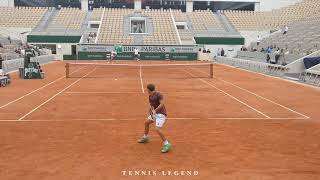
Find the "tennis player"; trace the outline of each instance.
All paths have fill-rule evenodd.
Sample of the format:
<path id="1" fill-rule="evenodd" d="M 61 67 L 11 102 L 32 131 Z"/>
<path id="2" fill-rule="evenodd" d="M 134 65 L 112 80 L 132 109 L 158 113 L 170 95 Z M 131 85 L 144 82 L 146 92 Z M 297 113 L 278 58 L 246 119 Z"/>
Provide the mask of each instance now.
<path id="1" fill-rule="evenodd" d="M 139 51 L 136 47 L 134 50 L 134 57 L 136 61 L 137 61 L 141 60 L 139 58 Z"/>
<path id="2" fill-rule="evenodd" d="M 161 93 L 156 91 L 155 89 L 155 85 L 151 84 L 148 84 L 147 87 L 149 95 L 149 101 L 150 105 L 149 110 L 150 115 L 149 116 L 145 122 L 145 127 L 144 134 L 142 138 L 138 140 L 138 143 L 145 143 L 149 142 L 149 136 L 148 138 L 149 129 L 149 125 L 155 122 L 156 130 L 163 142 L 163 144 L 162 153 L 166 153 L 170 150 L 172 146 L 168 141 L 163 133 L 162 129 L 166 121 L 167 116 L 167 112 L 164 104 L 164 100 L 162 95 Z"/>
<path id="3" fill-rule="evenodd" d="M 114 50 L 112 50 L 111 55 L 111 61 L 112 61 L 116 58 L 117 54 L 118 53 Z"/>

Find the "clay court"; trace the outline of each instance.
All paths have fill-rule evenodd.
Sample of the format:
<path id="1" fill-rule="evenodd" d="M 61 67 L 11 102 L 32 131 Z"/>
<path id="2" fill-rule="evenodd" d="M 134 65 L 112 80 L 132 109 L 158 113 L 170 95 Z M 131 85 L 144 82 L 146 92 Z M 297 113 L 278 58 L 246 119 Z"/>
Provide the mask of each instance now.
<path id="1" fill-rule="evenodd" d="M 154 179 L 196 179 L 207 180 L 211 179 L 240 180 L 320 180 L 320 125 L 319 121 L 320 115 L 320 88 L 295 83 L 218 64 L 213 65 L 213 78 L 210 78 L 209 64 L 199 62 L 189 66 L 182 66 L 191 62 L 171 62 L 155 61 L 133 62 L 122 61 L 112 65 L 102 62 L 97 62 L 79 65 L 71 64 L 69 70 L 70 77 L 66 78 L 65 62 L 58 61 L 44 66 L 45 80 L 20 80 L 17 73 L 13 74 L 13 83 L 6 88 L 1 88 L 0 99 L 0 179 L 47 180 L 75 179 L 81 180 Z M 150 129 L 151 143 L 138 145 L 137 140 L 143 133 L 143 123 L 147 116 L 148 98 L 146 87 L 147 83 L 154 83 L 159 91 L 163 93 L 168 111 L 168 119 L 164 131 L 174 148 L 167 154 L 161 154 L 162 142 L 154 130 L 154 126 Z M 123 175 L 122 171 L 139 171 L 175 171 L 199 171 L 199 176 L 131 176 Z M 176 67 L 172 64 L 182 64 Z"/>

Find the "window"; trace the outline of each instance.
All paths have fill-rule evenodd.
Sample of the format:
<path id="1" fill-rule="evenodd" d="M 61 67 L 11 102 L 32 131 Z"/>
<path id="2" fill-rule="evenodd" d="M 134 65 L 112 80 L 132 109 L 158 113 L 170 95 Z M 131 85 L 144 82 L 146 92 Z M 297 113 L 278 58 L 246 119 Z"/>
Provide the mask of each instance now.
<path id="1" fill-rule="evenodd" d="M 130 33 L 138 34 L 140 33 L 144 33 L 148 32 L 146 30 L 146 19 L 142 17 L 138 17 L 136 18 L 131 18 L 131 31 Z"/>

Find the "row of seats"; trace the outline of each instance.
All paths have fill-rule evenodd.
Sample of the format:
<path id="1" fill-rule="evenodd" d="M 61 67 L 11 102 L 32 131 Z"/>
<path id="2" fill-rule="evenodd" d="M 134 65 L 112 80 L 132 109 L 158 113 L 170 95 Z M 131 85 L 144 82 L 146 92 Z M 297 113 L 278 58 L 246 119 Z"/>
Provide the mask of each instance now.
<path id="1" fill-rule="evenodd" d="M 292 22 L 310 19 L 315 19 L 320 17 L 320 0 L 303 0 L 302 2 L 286 7 L 280 9 L 276 9 L 271 11 L 262 12 L 248 11 L 244 11 L 224 10 L 220 12 L 227 16 L 230 21 L 235 27 L 239 31 L 257 31 L 277 29 Z"/>
<path id="2" fill-rule="evenodd" d="M 150 35 L 144 36 L 144 43 L 147 44 L 162 44 L 167 45 L 180 44 L 179 39 L 177 35 L 176 28 L 172 19 L 172 18 L 171 14 L 169 10 L 142 10 L 142 15 L 149 17 L 152 19 L 153 31 L 153 35 Z"/>
<path id="3" fill-rule="evenodd" d="M 215 14 L 210 10 L 198 10 L 200 11 L 196 11 L 187 13 L 187 14 L 191 21 L 193 28 L 194 31 L 203 32 L 215 30 L 222 30 L 222 26 L 220 22 L 217 18 Z"/>
<path id="4" fill-rule="evenodd" d="M 98 37 L 98 43 L 104 43 L 127 44 L 132 44 L 134 40 L 132 36 L 124 34 L 124 17 L 130 15 L 134 13 L 134 9 L 110 9 L 108 8 L 104 9 L 95 9 L 93 15 L 90 19 L 99 19 L 100 14 L 102 16 L 104 10 L 104 15 L 102 19 L 100 30 Z M 172 20 L 171 14 L 169 10 L 143 10 L 139 12 L 144 16 L 150 17 L 152 21 L 153 31 L 153 35 L 143 35 L 143 42 L 146 44 L 169 44 L 167 45 L 179 44 L 179 40 L 175 28 L 174 23 Z"/>
<path id="5" fill-rule="evenodd" d="M 267 56 L 268 55 L 264 52 L 258 52 L 242 51 L 238 51 L 237 54 L 237 58 L 261 62 L 266 62 Z M 302 55 L 290 54 L 285 54 L 284 56 L 279 59 L 278 64 L 283 64 L 283 63 L 287 64 L 292 62 L 303 57 Z M 275 59 L 275 55 L 274 50 L 270 55 L 270 61 L 274 61 Z"/>
<path id="6" fill-rule="evenodd" d="M 103 43 L 124 44 L 132 44 L 133 42 L 133 37 L 124 34 L 124 29 L 123 24 L 124 16 L 126 16 L 133 13 L 133 9 L 112 9 L 107 8 L 105 11 L 100 27 L 100 31 L 98 35 L 98 39 L 97 42 L 99 43 Z"/>
<path id="7" fill-rule="evenodd" d="M 183 31 L 179 31 L 179 33 L 181 41 L 193 41 L 194 37 L 193 39 L 193 34 L 189 31 L 185 32 L 187 31 L 181 32 Z"/>
<path id="8" fill-rule="evenodd" d="M 308 21 L 297 22 L 288 26 L 289 30 L 287 34 L 280 33 L 276 33 L 267 38 L 263 39 L 258 47 L 254 42 L 251 46 L 259 49 L 263 48 L 266 49 L 268 46 L 275 45 L 280 48 L 284 49 L 290 54 L 294 54 L 303 56 L 319 50 L 320 50 L 320 20 L 306 20 Z"/>
<path id="9" fill-rule="evenodd" d="M 91 20 L 94 21 L 100 21 L 103 14 L 104 8 L 100 7 L 102 8 L 94 8 L 92 13 Z"/>
<path id="10" fill-rule="evenodd" d="M 39 22 L 46 12 L 47 12 L 48 8 L 30 7 L 0 7 L 0 26 L 5 27 L 13 27 L 30 28 L 34 28 Z"/>
<path id="11" fill-rule="evenodd" d="M 62 8 L 54 18 L 53 20 L 53 24 L 56 24 L 67 28 L 74 29 L 80 29 L 84 20 L 86 16 L 86 12 L 81 10 L 77 8 Z"/>
<path id="12" fill-rule="evenodd" d="M 289 31 L 285 34 L 281 32 L 277 32 L 266 38 L 261 41 L 258 46 L 254 41 L 248 48 L 249 50 L 253 49 L 257 49 L 258 52 L 250 52 L 246 51 L 242 52 L 238 52 L 238 58 L 258 61 L 260 60 L 265 61 L 266 57 L 265 53 L 259 52 L 262 48 L 265 50 L 270 46 L 272 46 L 275 48 L 284 49 L 285 55 L 285 59 L 289 62 L 296 60 L 317 51 L 320 51 L 320 19 L 314 20 L 305 20 L 300 22 L 296 22 L 288 26 Z"/>
<path id="13" fill-rule="evenodd" d="M 180 10 L 174 9 L 172 11 L 173 16 L 175 20 L 175 22 L 188 22 L 188 18 L 186 13 L 184 13 L 179 9 Z"/>
<path id="14" fill-rule="evenodd" d="M 146 44 L 166 44 L 170 45 L 175 44 L 179 44 L 179 38 L 177 34 L 175 25 L 172 19 L 172 15 L 175 22 L 189 22 L 189 17 L 193 26 L 193 30 L 203 32 L 210 30 L 221 30 L 222 26 L 212 11 L 197 11 L 190 13 L 184 13 L 180 10 L 163 10 L 159 9 L 153 10 L 142 10 L 138 12 L 134 12 L 134 10 L 130 9 L 112 9 L 106 8 L 102 22 L 98 39 L 98 43 L 109 43 L 110 37 L 114 36 L 120 40 L 125 37 L 127 43 L 131 36 L 124 35 L 123 30 L 123 17 L 135 13 L 141 13 L 142 16 L 150 17 L 152 22 L 153 30 L 153 35 L 143 35 L 143 42 Z M 100 20 L 103 14 L 104 8 L 98 8 L 93 10 L 91 20 Z M 186 41 L 193 41 L 193 35 L 189 33 L 190 34 L 180 34 L 180 39 Z"/>

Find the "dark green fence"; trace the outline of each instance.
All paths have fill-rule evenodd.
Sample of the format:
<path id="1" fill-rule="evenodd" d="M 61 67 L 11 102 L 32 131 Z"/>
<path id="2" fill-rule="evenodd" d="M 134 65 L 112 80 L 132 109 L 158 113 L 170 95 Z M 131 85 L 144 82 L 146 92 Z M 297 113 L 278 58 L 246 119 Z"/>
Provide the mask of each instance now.
<path id="1" fill-rule="evenodd" d="M 53 36 L 45 35 L 28 35 L 27 38 L 27 42 L 30 43 L 79 43 L 81 38 L 81 36 L 63 36 L 51 35 Z"/>
<path id="2" fill-rule="evenodd" d="M 143 60 L 163 60 L 167 59 L 174 60 L 197 60 L 198 58 L 198 53 L 149 53 L 141 52 L 140 55 L 140 59 Z M 78 52 L 78 60 L 106 60 L 106 55 L 109 53 L 103 52 Z M 134 53 L 129 52 L 125 52 L 117 55 L 116 60 L 133 60 L 134 58 Z M 67 59 L 63 59 L 65 60 L 69 60 L 69 58 L 70 57 L 66 56 Z"/>
<path id="3" fill-rule="evenodd" d="M 244 45 L 245 41 L 246 40 L 242 37 L 236 38 L 218 37 L 195 37 L 195 40 L 197 44 L 202 44 L 219 45 Z"/>

